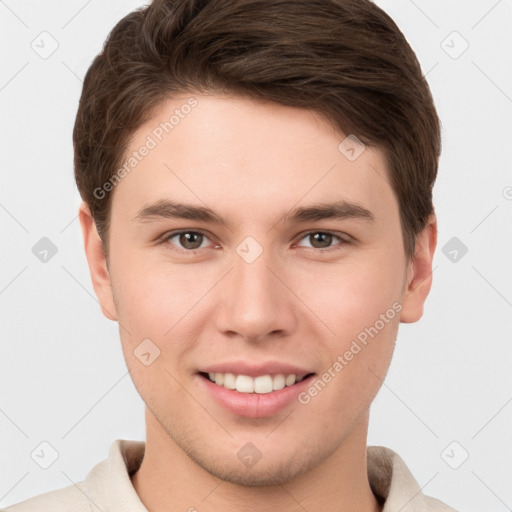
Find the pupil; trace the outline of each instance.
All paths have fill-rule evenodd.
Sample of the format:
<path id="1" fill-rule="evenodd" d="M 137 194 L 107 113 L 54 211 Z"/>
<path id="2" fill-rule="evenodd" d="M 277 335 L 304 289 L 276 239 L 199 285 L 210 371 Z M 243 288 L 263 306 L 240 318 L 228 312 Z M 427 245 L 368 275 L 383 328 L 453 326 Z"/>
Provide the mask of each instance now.
<path id="1" fill-rule="evenodd" d="M 332 235 L 331 235 L 327 233 L 314 233 L 316 234 L 312 235 L 315 241 L 315 243 L 311 244 L 316 248 L 315 244 L 318 240 L 319 237 L 320 239 L 320 244 L 325 243 L 323 244 L 327 244 L 321 247 L 328 246 L 329 246 L 331 241 L 332 241 Z"/>
<path id="2" fill-rule="evenodd" d="M 200 247 L 201 243 L 197 244 L 197 240 L 191 242 L 191 239 L 199 237 L 203 236 L 202 235 L 198 233 L 182 233 L 180 237 L 180 242 L 185 248 L 192 249 L 196 249 Z"/>

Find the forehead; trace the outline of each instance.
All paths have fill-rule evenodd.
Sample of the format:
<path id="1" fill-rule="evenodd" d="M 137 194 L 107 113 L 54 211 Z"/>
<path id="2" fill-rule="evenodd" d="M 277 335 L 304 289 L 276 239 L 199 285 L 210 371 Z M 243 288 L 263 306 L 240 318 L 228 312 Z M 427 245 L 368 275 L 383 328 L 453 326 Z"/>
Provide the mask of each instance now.
<path id="1" fill-rule="evenodd" d="M 160 104 L 151 118 L 131 136 L 125 158 L 127 172 L 114 191 L 114 198 L 118 195 L 123 197 L 125 202 L 138 207 L 167 197 L 197 204 L 206 203 L 222 207 L 226 211 L 236 208 L 255 215 L 263 205 L 268 213 L 307 203 L 330 202 L 345 199 L 376 210 L 397 206 L 389 181 L 383 154 L 376 148 L 360 146 L 350 137 L 337 131 L 314 111 L 232 96 L 191 94 L 178 97 Z M 346 152 L 349 145 L 356 151 Z"/>

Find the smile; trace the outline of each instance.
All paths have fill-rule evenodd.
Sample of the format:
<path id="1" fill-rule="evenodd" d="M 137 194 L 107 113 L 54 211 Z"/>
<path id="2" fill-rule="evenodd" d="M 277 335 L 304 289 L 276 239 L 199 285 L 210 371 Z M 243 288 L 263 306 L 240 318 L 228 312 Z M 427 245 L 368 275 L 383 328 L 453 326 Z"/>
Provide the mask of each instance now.
<path id="1" fill-rule="evenodd" d="M 246 393 L 265 394 L 280 390 L 286 387 L 292 386 L 313 374 L 303 374 L 301 375 L 280 373 L 275 375 L 267 374 L 254 377 L 242 374 L 238 375 L 231 373 L 203 373 L 202 371 L 201 375 L 217 385 L 231 390 L 235 390 L 241 393 Z"/>

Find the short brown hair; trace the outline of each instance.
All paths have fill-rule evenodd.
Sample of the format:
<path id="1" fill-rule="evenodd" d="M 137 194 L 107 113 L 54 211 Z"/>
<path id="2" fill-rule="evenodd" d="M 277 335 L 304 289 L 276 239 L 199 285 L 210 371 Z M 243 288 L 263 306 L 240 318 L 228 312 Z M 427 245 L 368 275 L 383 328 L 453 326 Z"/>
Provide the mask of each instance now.
<path id="1" fill-rule="evenodd" d="M 370 0 L 155 0 L 149 5 L 132 12 L 118 22 L 109 35 L 100 54 L 95 58 L 86 74 L 73 133 L 75 178 L 82 199 L 89 205 L 105 250 L 108 255 L 108 231 L 112 193 L 100 198 L 94 193 L 111 178 L 122 163 L 130 138 L 162 101 L 184 93 L 221 91 L 238 96 L 266 100 L 315 111 L 343 133 L 356 135 L 364 144 L 381 149 L 385 157 L 392 187 L 398 200 L 405 253 L 409 259 L 414 254 L 416 234 L 422 230 L 433 210 L 432 194 L 441 148 L 440 124 L 429 88 L 414 52 L 394 21 Z"/>

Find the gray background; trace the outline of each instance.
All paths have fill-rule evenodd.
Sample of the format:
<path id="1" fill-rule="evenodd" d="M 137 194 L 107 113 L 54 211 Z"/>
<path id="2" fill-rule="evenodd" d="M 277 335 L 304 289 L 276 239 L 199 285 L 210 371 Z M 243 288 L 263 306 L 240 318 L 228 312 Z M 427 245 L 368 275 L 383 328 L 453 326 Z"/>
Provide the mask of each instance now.
<path id="1" fill-rule="evenodd" d="M 401 326 L 394 358 L 387 378 L 372 407 L 369 444 L 385 445 L 400 453 L 425 492 L 463 511 L 506 511 L 512 508 L 512 379 L 511 375 L 512 337 L 512 231 L 511 115 L 512 111 L 512 1 L 378 0 L 378 4 L 391 15 L 414 48 L 430 84 L 443 126 L 443 152 L 434 198 L 440 227 L 432 290 L 420 323 Z M 26 1 L 0 0 L 0 65 L 1 150 L 0 219 L 2 230 L 0 289 L 2 353 L 0 364 L 1 405 L 0 507 L 82 480 L 93 465 L 105 459 L 113 439 L 144 439 L 143 404 L 128 376 L 120 346 L 117 324 L 103 318 L 90 282 L 77 215 L 79 200 L 73 178 L 71 133 L 84 74 L 115 22 L 142 2 L 121 0 Z M 43 263 L 32 251 L 43 236 L 51 240 L 58 252 Z M 52 462 L 52 449 L 40 443 L 48 442 L 59 455 L 47 470 L 40 467 Z"/>

